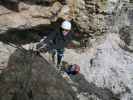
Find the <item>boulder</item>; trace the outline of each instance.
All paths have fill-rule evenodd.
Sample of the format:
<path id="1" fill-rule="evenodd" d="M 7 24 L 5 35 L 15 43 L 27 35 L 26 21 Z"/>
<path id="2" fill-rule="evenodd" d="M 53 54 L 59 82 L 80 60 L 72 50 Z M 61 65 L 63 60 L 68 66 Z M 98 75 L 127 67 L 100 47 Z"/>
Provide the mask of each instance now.
<path id="1" fill-rule="evenodd" d="M 45 100 L 77 100 L 76 94 L 75 93 L 65 80 L 61 77 L 59 73 L 57 73 L 56 69 L 43 58 L 41 56 L 33 55 L 35 54 L 31 51 L 28 51 L 24 49 L 22 50 L 17 49 L 10 57 L 7 68 L 4 70 L 0 76 L 1 81 L 0 82 L 0 99 L 3 100 Z"/>

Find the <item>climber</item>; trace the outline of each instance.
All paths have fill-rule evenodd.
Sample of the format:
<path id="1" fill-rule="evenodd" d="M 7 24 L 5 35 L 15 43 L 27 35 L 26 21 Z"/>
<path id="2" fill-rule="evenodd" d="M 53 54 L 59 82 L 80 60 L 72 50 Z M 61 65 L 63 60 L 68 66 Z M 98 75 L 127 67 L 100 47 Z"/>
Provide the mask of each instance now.
<path id="1" fill-rule="evenodd" d="M 52 59 L 54 63 L 55 61 L 55 55 L 57 52 L 57 66 L 59 69 L 61 62 L 62 58 L 64 54 L 64 48 L 71 42 L 73 33 L 71 31 L 71 23 L 68 21 L 63 21 L 61 25 L 60 31 L 58 32 L 53 32 L 49 35 L 43 39 L 37 44 L 37 48 L 38 52 L 45 51 L 45 52 L 50 51 L 48 52 L 52 53 Z"/>
<path id="2" fill-rule="evenodd" d="M 69 75 L 74 75 L 79 74 L 80 70 L 80 66 L 76 64 L 70 64 L 72 65 L 66 64 L 63 66 L 64 71 Z"/>

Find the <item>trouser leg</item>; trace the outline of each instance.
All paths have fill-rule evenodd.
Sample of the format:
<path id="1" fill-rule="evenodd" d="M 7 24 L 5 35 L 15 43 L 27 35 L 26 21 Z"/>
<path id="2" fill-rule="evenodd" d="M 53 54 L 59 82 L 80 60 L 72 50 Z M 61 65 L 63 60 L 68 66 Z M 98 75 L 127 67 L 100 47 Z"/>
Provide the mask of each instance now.
<path id="1" fill-rule="evenodd" d="M 55 63 L 55 58 L 56 50 L 54 49 L 50 50 L 49 51 L 50 55 L 51 53 L 53 63 Z"/>
<path id="2" fill-rule="evenodd" d="M 62 56 L 58 55 L 57 58 L 57 65 L 60 65 L 62 58 Z"/>
<path id="3" fill-rule="evenodd" d="M 56 50 L 53 50 L 52 55 L 52 60 L 54 64 L 55 62 L 55 58 Z"/>
<path id="4" fill-rule="evenodd" d="M 60 64 L 62 60 L 63 55 L 64 57 L 64 49 L 58 49 L 57 52 L 57 65 L 61 65 Z"/>

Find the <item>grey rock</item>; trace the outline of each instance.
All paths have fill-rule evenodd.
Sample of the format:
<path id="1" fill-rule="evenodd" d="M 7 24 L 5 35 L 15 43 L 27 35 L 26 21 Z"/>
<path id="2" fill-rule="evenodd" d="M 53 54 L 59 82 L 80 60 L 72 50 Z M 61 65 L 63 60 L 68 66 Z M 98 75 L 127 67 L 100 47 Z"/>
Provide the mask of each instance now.
<path id="1" fill-rule="evenodd" d="M 115 5 L 113 5 L 114 8 L 115 9 L 111 10 L 112 14 L 108 15 L 107 25 L 109 30 L 109 32 L 114 32 L 119 34 L 121 39 L 124 40 L 124 41 L 127 45 L 126 49 L 129 45 L 130 47 L 128 48 L 133 48 L 133 43 L 132 45 L 133 38 L 132 34 L 133 28 L 132 29 L 133 24 L 132 26 L 133 23 L 132 18 L 133 14 L 132 10 L 133 12 L 133 6 L 132 4 L 127 1 L 129 0 L 119 0 L 121 1 L 117 1 Z M 107 8 L 110 9 L 112 8 Z M 132 51 L 131 49 L 130 51 Z"/>
<path id="2" fill-rule="evenodd" d="M 33 52 L 28 51 L 24 50 L 16 50 L 10 57 L 7 69 L 4 70 L 0 76 L 1 81 L 0 82 L 0 89 L 1 87 L 0 94 L 0 100 L 42 100 L 77 100 L 76 94 L 68 84 L 57 72 L 45 59 L 40 56 L 34 55 Z"/>
<path id="3" fill-rule="evenodd" d="M 99 31 L 99 34 L 102 34 L 103 32 L 102 28 L 103 30 L 105 26 L 104 14 L 101 13 L 104 12 L 105 12 L 103 8 L 106 6 L 104 5 L 102 5 L 102 1 L 100 2 L 97 0 L 93 1 L 93 0 L 88 1 L 90 0 L 78 0 L 77 4 L 74 5 L 76 5 L 75 10 L 77 16 L 76 16 L 75 20 L 76 24 L 80 27 L 80 31 L 83 32 L 90 34 L 94 34 L 93 35 L 97 34 L 96 31 Z"/>

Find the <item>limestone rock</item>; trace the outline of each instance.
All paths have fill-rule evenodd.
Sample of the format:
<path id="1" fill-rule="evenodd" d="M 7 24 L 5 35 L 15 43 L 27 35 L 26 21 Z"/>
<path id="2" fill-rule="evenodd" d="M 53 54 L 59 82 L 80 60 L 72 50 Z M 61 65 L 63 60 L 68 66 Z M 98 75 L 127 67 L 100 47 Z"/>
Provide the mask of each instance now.
<path id="1" fill-rule="evenodd" d="M 40 25 L 50 25 L 54 20 L 54 22 L 59 18 L 60 18 L 59 14 L 61 11 L 63 6 L 60 2 L 52 0 L 53 1 L 47 1 L 50 3 L 52 2 L 52 5 L 47 6 L 45 5 L 31 4 L 25 1 L 23 2 L 19 1 L 17 4 L 17 7 L 12 5 L 7 1 L 5 2 L 7 3 L 0 2 L 0 33 L 5 33 L 9 30 L 14 29 L 28 29 L 39 26 Z M 45 0 L 44 2 L 46 2 Z"/>
<path id="2" fill-rule="evenodd" d="M 90 96 L 95 94 L 96 97 L 101 97 L 98 99 L 94 99 L 95 100 L 99 100 L 99 99 L 104 100 L 132 100 L 133 98 L 133 85 L 132 87 L 133 81 L 133 72 L 132 74 L 133 68 L 132 69 L 133 63 L 133 54 L 127 51 L 120 47 L 120 45 L 123 45 L 121 40 L 118 34 L 112 33 L 110 34 L 108 34 L 105 36 L 100 44 L 98 42 L 98 45 L 94 43 L 92 48 L 86 50 L 85 52 L 81 52 L 72 50 L 66 50 L 65 56 L 64 60 L 70 63 L 75 63 L 79 65 L 80 65 L 81 70 L 81 74 L 83 74 L 85 78 L 86 82 L 82 80 L 84 78 L 82 78 L 80 82 L 78 82 L 80 85 L 81 90 L 81 94 L 83 93 L 86 98 Z M 93 85 L 89 85 L 92 83 L 93 83 Z M 91 95 L 89 94 L 91 91 Z M 88 87 L 89 88 L 84 88 L 86 87 Z M 78 76 L 77 80 L 79 78 Z M 84 87 L 83 86 L 84 83 Z"/>
<path id="3" fill-rule="evenodd" d="M 106 27 L 105 22 L 105 18 L 104 20 L 105 14 L 104 16 L 105 9 L 105 5 L 103 5 L 102 1 L 100 2 L 97 0 L 93 1 L 93 0 L 88 1 L 86 0 L 77 0 L 75 8 L 75 14 L 76 12 L 75 17 L 76 15 L 75 20 L 75 21 L 80 28 L 81 31 L 86 33 L 94 35 L 98 33 L 95 32 L 98 31 L 100 35 L 101 34 L 103 33 L 103 29 Z"/>
<path id="4" fill-rule="evenodd" d="M 1 56 L 0 63 L 0 74 L 1 72 L 1 71 L 7 67 L 9 58 L 12 53 L 13 53 L 16 48 L 10 46 L 4 43 L 0 42 L 0 58 Z"/>

